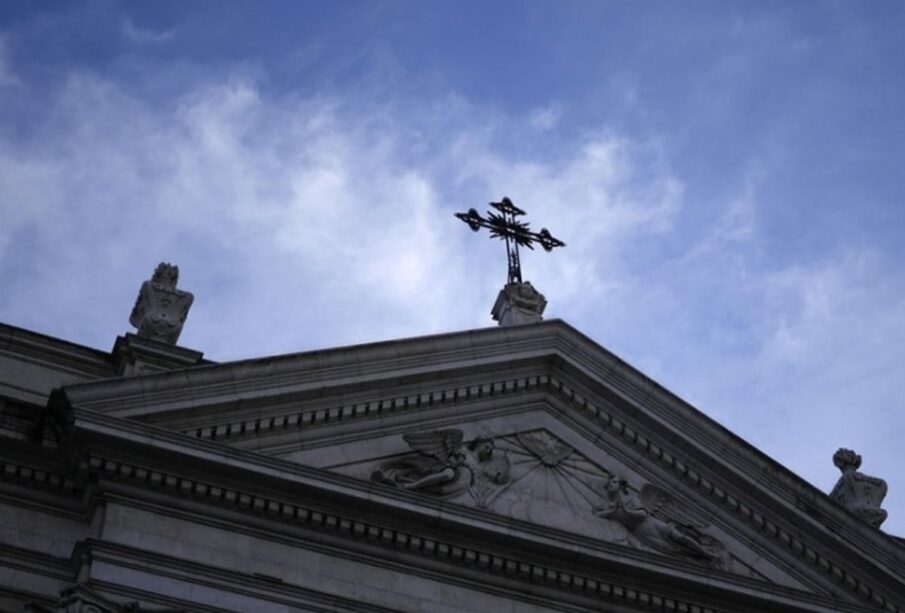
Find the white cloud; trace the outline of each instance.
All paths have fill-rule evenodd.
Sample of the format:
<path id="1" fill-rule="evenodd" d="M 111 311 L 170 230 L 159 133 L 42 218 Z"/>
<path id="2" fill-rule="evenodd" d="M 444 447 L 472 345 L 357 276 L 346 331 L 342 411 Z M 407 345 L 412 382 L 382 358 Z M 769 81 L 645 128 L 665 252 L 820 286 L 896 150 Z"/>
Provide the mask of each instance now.
<path id="1" fill-rule="evenodd" d="M 793 265 L 760 257 L 757 188 L 764 175 L 752 173 L 717 218 L 706 221 L 701 240 L 685 241 L 674 232 L 685 211 L 684 188 L 655 143 L 637 142 L 615 133 L 588 134 L 555 160 L 530 147 L 514 152 L 498 145 L 499 136 L 514 133 L 522 118 L 489 114 L 456 97 L 361 108 L 339 97 L 275 97 L 243 77 L 199 84 L 171 102 L 149 101 L 113 83 L 86 73 L 74 74 L 23 140 L 0 135 L 0 284 L 16 290 L 0 296 L 0 320 L 103 348 L 124 331 L 137 288 L 160 260 L 180 264 L 183 286 L 197 295 L 181 341 L 216 360 L 489 325 L 489 308 L 506 275 L 502 244 L 472 233 L 451 214 L 508 195 L 526 211 L 533 228 L 545 226 L 569 245 L 553 254 L 525 252 L 524 273 L 549 298 L 548 315 L 569 321 L 827 491 L 835 475 L 830 459 L 837 445 L 853 446 L 865 456 L 865 469 L 891 481 L 890 507 L 904 508 L 905 476 L 899 477 L 897 444 L 903 436 L 893 367 L 905 360 L 902 319 L 905 287 L 884 269 L 881 255 L 861 248 Z M 903 518 L 889 521 L 902 533 Z M 681 246 L 665 254 L 664 242 Z"/>
<path id="2" fill-rule="evenodd" d="M 108 328 L 140 283 L 159 259 L 179 263 L 186 287 L 199 295 L 186 331 L 185 342 L 206 348 L 213 357 L 268 352 L 490 324 L 486 314 L 506 271 L 501 245 L 470 233 L 451 213 L 509 194 L 569 243 L 570 257 L 525 254 L 527 275 L 547 293 L 579 304 L 594 300 L 597 271 L 620 244 L 635 235 L 664 230 L 677 210 L 681 190 L 642 147 L 607 135 L 588 138 L 570 157 L 556 162 L 508 156 L 494 148 L 494 136 L 509 129 L 515 118 L 485 118 L 460 99 L 435 106 L 447 115 L 443 131 L 435 128 L 433 110 L 401 108 L 355 109 L 334 98 L 273 98 L 242 78 L 199 85 L 168 106 L 147 102 L 112 83 L 84 73 L 72 75 L 29 144 L 0 142 L 0 167 L 6 224 L 0 231 L 0 266 L 10 263 L 12 242 L 30 228 L 35 264 L 49 261 L 54 273 L 21 280 L 24 301 L 4 304 L 5 317 L 47 330 L 36 318 L 65 319 L 65 311 L 82 313 L 82 341 L 99 345 L 115 331 Z M 63 305 L 53 299 L 59 275 L 88 286 L 96 273 L 106 275 L 105 296 L 83 292 Z M 231 292 L 207 286 L 205 278 L 233 275 Z M 650 184 L 638 185 L 634 164 L 647 164 Z M 45 313 L 28 312 L 32 300 L 49 305 Z M 266 323 L 242 323 L 257 312 Z M 450 148 L 446 129 L 460 136 Z"/>
<path id="3" fill-rule="evenodd" d="M 556 127 L 561 119 L 562 112 L 558 105 L 551 105 L 545 107 L 539 108 L 533 111 L 529 117 L 529 124 L 536 129 L 542 131 L 550 130 Z"/>
<path id="4" fill-rule="evenodd" d="M 168 42 L 174 37 L 174 30 L 169 30 L 159 31 L 147 28 L 143 28 L 136 25 L 131 19 L 127 17 L 122 22 L 120 29 L 124 37 L 132 43 L 141 45 L 150 44 L 160 44 Z"/>

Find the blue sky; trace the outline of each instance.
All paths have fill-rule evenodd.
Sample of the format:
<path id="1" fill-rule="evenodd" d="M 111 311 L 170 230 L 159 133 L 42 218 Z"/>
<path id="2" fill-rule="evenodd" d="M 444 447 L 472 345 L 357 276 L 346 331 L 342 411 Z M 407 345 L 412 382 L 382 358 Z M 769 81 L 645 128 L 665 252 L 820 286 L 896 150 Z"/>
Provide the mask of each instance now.
<path id="1" fill-rule="evenodd" d="M 524 255 L 523 272 L 550 300 L 546 315 L 566 320 L 826 492 L 839 476 L 830 458 L 838 446 L 852 447 L 864 456 L 863 471 L 889 481 L 887 531 L 905 535 L 903 376 L 905 357 L 905 120 L 905 4 L 898 2 L 557 2 L 274 2 L 232 3 L 3 2 L 0 18 L 0 320 L 105 350 L 129 327 L 127 319 L 140 283 L 165 259 L 181 266 L 180 285 L 197 296 L 180 343 L 222 360 L 492 325 L 488 311 L 506 275 L 503 245 L 473 234 L 451 214 L 509 195 L 536 227 L 546 226 L 569 245 L 561 251 Z"/>

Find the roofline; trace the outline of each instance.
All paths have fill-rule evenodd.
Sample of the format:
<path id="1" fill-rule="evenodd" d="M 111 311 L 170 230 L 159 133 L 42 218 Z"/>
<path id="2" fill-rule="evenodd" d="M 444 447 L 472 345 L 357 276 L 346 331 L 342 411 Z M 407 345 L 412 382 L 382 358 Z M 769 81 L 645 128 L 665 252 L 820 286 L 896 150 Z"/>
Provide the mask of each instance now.
<path id="1" fill-rule="evenodd" d="M 111 353 L 4 323 L 0 323 L 0 351 L 9 351 L 19 355 L 52 361 L 55 365 L 64 367 L 95 376 L 112 376 L 114 373 Z"/>

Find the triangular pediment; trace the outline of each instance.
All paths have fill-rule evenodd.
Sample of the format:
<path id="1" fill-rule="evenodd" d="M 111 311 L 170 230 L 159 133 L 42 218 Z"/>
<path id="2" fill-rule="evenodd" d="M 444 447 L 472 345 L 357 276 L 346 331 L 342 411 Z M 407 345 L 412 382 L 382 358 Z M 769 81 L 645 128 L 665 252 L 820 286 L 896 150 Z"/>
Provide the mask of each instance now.
<path id="1" fill-rule="evenodd" d="M 859 586 L 882 598 L 898 585 L 885 578 L 870 587 L 871 573 L 881 568 L 886 577 L 901 576 L 905 558 L 890 537 L 861 524 L 825 496 L 633 368 L 560 321 L 515 328 L 483 330 L 257 360 L 204 366 L 188 370 L 67 387 L 55 399 L 60 406 L 173 431 L 189 447 L 193 441 L 276 461 L 275 467 L 297 465 L 348 487 L 433 513 L 439 502 L 452 522 L 510 522 L 520 530 L 551 540 L 576 539 L 570 547 L 599 548 L 642 566 L 706 578 L 720 575 L 756 590 L 800 592 L 857 603 Z"/>
<path id="2" fill-rule="evenodd" d="M 663 487 L 644 481 L 637 472 L 576 434 L 547 413 L 539 411 L 534 414 L 520 414 L 511 419 L 499 418 L 492 421 L 495 433 L 488 431 L 487 423 L 401 434 L 405 449 L 388 441 L 386 456 L 325 466 L 328 470 L 390 488 L 416 492 L 452 503 L 609 543 L 658 554 L 699 565 L 703 569 L 716 569 L 763 580 L 774 580 L 800 589 L 804 587 L 737 543 L 729 544 L 730 537 L 711 525 L 706 512 L 690 508 Z M 539 426 L 525 430 L 526 422 Z"/>

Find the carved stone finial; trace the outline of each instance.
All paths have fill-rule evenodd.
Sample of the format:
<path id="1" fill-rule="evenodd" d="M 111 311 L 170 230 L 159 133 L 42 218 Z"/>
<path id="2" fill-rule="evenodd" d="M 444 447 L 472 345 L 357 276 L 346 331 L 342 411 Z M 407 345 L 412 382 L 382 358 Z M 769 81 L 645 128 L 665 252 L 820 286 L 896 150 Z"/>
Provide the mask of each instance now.
<path id="1" fill-rule="evenodd" d="M 543 319 L 542 314 L 546 306 L 547 302 L 544 296 L 534 288 L 529 281 L 514 283 L 508 283 L 500 292 L 491 312 L 493 319 L 499 322 L 499 326 L 508 326 L 539 322 Z"/>
<path id="2" fill-rule="evenodd" d="M 884 480 L 862 474 L 857 471 L 861 464 L 861 456 L 849 449 L 841 448 L 834 453 L 833 461 L 843 474 L 831 492 L 830 497 L 866 522 L 872 526 L 879 528 L 887 516 L 887 512 L 880 507 L 887 492 L 887 485 Z"/>
<path id="3" fill-rule="evenodd" d="M 176 344 L 194 297 L 188 292 L 176 289 L 179 271 L 177 266 L 166 263 L 159 263 L 151 279 L 143 283 L 129 319 L 130 323 L 138 329 L 137 336 L 169 344 Z"/>

